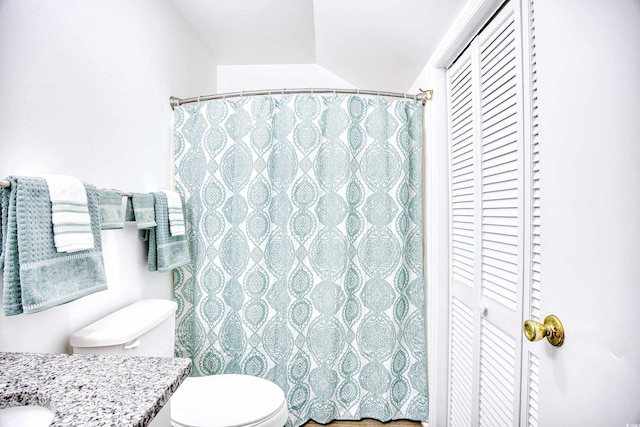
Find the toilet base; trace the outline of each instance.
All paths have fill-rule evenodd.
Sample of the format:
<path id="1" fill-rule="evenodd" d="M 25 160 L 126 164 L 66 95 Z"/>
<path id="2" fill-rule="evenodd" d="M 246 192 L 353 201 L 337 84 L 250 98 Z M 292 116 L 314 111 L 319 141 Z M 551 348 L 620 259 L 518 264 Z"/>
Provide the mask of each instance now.
<path id="1" fill-rule="evenodd" d="M 280 411 L 278 412 L 270 418 L 254 424 L 243 426 L 244 427 L 282 427 L 286 424 L 288 417 L 288 408 L 284 404 Z M 171 420 L 171 427 L 194 427 L 176 423 Z M 203 426 L 198 427 L 230 427 L 228 426 Z"/>

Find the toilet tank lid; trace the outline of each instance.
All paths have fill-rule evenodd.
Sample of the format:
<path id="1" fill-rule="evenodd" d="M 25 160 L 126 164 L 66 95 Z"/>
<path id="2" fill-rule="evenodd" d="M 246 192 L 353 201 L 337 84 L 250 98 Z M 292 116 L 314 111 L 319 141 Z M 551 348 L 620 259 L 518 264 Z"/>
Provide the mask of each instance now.
<path id="1" fill-rule="evenodd" d="M 124 344 L 134 340 L 155 327 L 174 314 L 178 305 L 174 301 L 159 299 L 146 299 L 134 303 L 104 317 L 76 332 L 71 337 L 70 343 L 72 347 L 99 347 Z"/>

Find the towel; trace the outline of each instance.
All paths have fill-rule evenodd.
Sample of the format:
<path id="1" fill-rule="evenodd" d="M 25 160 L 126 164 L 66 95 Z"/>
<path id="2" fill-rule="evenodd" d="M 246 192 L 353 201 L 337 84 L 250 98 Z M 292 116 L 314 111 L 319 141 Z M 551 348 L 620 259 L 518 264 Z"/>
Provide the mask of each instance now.
<path id="1" fill-rule="evenodd" d="M 182 201 L 178 192 L 170 190 L 162 190 L 160 191 L 166 195 L 169 218 L 170 232 L 172 236 L 179 236 L 185 234 L 184 217 L 182 207 Z"/>
<path id="2" fill-rule="evenodd" d="M 0 264 L 3 270 L 3 294 L 4 310 L 5 314 L 17 314 L 21 312 L 21 296 L 19 284 L 19 267 L 17 239 L 16 202 L 16 195 L 15 188 L 16 182 L 9 177 L 7 179 L 11 184 L 10 189 L 2 189 L 2 218 L 3 222 L 2 227 L 2 257 Z"/>
<path id="3" fill-rule="evenodd" d="M 95 246 L 91 228 L 91 221 L 88 210 L 86 190 L 81 181 L 71 176 L 47 174 L 38 176 L 45 179 L 48 187 L 51 204 L 54 240 L 58 252 L 73 252 L 91 249 Z"/>
<path id="4" fill-rule="evenodd" d="M 122 194 L 116 190 L 98 189 L 99 197 L 99 208 L 101 229 L 120 229 L 124 228 L 124 219 L 122 207 Z"/>
<path id="5" fill-rule="evenodd" d="M 148 249 L 148 267 L 149 271 L 154 271 L 165 272 L 186 264 L 190 262 L 190 256 L 187 238 L 185 234 L 178 236 L 171 236 L 170 231 L 168 212 L 167 198 L 164 192 L 155 192 L 153 194 L 155 205 L 155 219 L 157 227 L 142 231 L 141 237 L 147 241 Z"/>
<path id="6" fill-rule="evenodd" d="M 106 278 L 102 254 L 97 191 L 95 187 L 89 184 L 85 184 L 94 248 L 70 254 L 56 251 L 51 211 L 50 197 L 47 183 L 44 179 L 36 177 L 8 177 L 12 187 L 2 196 L 2 217 L 7 219 L 2 225 L 3 233 L 2 255 L 4 288 L 3 297 L 5 315 L 13 315 L 21 313 L 33 313 L 83 297 L 92 293 L 107 289 Z"/>
<path id="7" fill-rule="evenodd" d="M 131 198 L 128 198 L 127 202 L 125 219 L 128 221 L 136 221 L 137 227 L 139 229 L 148 229 L 156 226 L 155 218 L 154 199 L 152 194 L 133 193 Z"/>

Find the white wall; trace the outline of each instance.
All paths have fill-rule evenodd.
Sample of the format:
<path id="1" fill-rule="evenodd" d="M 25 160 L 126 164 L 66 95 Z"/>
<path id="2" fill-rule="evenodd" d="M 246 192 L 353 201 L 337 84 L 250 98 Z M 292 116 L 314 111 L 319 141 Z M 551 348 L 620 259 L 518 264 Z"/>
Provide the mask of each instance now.
<path id="1" fill-rule="evenodd" d="M 168 0 L 143 0 L 77 1 L 1 0 L 0 12 L 0 177 L 44 172 L 69 174 L 100 187 L 145 192 L 171 187 L 171 151 L 170 144 L 171 112 L 168 100 L 171 95 L 182 97 L 215 91 L 216 71 L 214 59 L 173 10 Z M 147 272 L 144 250 L 133 223 L 120 230 L 106 230 L 102 232 L 105 263 L 109 289 L 40 313 L 6 317 L 0 314 L 0 351 L 68 352 L 69 334 L 107 313 L 136 300 L 149 297 L 172 298 L 171 273 Z"/>
<path id="2" fill-rule="evenodd" d="M 244 65 L 218 66 L 217 73 L 217 92 L 222 93 L 241 91 L 292 88 L 337 88 L 348 89 L 355 88 L 355 86 L 317 64 L 282 64 L 280 65 Z"/>

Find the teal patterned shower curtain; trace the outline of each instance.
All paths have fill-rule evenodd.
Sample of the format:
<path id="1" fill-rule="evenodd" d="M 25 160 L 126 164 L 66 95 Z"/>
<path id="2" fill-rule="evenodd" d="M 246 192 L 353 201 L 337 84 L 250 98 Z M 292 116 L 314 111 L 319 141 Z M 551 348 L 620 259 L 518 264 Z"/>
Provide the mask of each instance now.
<path id="1" fill-rule="evenodd" d="M 267 378 L 282 387 L 288 401 L 290 426 L 298 426 L 311 419 L 323 423 L 336 419 L 428 420 L 424 322 L 421 174 L 422 152 L 422 105 L 416 101 L 341 95 L 319 96 L 311 94 L 236 98 L 179 106 L 174 112 L 175 182 L 185 201 L 193 264 L 174 270 L 174 298 L 178 302 L 176 355 L 193 359 L 193 375 L 241 373 Z"/>

